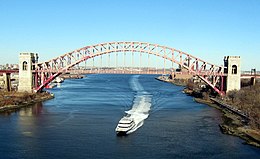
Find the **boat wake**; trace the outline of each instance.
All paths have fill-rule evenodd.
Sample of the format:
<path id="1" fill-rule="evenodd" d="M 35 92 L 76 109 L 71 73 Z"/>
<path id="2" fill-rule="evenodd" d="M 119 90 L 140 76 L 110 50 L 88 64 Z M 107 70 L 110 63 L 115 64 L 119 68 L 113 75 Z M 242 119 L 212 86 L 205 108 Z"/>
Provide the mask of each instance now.
<path id="1" fill-rule="evenodd" d="M 148 118 L 150 109 L 151 107 L 151 103 L 152 95 L 145 91 L 144 90 L 142 86 L 139 82 L 139 79 L 138 79 L 140 75 L 134 75 L 130 81 L 130 86 L 132 90 L 136 92 L 136 94 L 133 100 L 133 104 L 131 109 L 127 111 L 124 112 L 133 119 L 135 123 L 135 127 L 134 127 L 129 131 L 126 133 L 129 134 L 135 131 L 143 125 L 144 121 L 144 120 Z"/>

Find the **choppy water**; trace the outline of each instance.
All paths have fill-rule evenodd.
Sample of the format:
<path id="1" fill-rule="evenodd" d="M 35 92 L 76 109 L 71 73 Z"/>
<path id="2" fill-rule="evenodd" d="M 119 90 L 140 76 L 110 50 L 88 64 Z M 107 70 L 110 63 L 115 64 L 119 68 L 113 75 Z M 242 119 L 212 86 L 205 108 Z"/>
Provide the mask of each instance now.
<path id="1" fill-rule="evenodd" d="M 58 88 L 51 90 L 55 95 L 55 99 L 43 103 L 39 103 L 34 106 L 9 115 L 0 114 L 0 158 L 6 159 L 13 158 L 39 159 L 60 158 L 126 158 L 147 158 L 151 159 L 164 158 L 249 158 L 255 159 L 260 157 L 260 149 L 247 145 L 243 144 L 243 140 L 236 137 L 222 134 L 219 130 L 218 124 L 221 122 L 221 113 L 217 110 L 208 106 L 194 102 L 191 97 L 181 93 L 182 87 L 178 87 L 167 83 L 160 82 L 154 79 L 155 75 L 88 75 L 87 78 L 76 80 L 67 80 Z M 125 137 L 116 137 L 115 128 L 118 122 L 126 113 L 130 114 L 139 123 L 135 130 Z"/>

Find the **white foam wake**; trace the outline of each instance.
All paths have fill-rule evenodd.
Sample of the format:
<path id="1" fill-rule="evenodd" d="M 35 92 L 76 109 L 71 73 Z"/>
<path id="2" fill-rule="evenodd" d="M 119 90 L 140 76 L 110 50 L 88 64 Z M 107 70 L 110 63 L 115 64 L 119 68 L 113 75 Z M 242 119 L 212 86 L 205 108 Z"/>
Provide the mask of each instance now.
<path id="1" fill-rule="evenodd" d="M 139 82 L 139 79 L 137 79 L 141 76 L 139 75 L 135 75 L 131 78 L 130 82 L 130 86 L 132 90 L 137 92 L 142 91 L 143 91 L 143 87 L 142 86 Z"/>
<path id="2" fill-rule="evenodd" d="M 144 120 L 148 118 L 150 109 L 151 107 L 151 103 L 152 95 L 145 91 L 144 90 L 142 86 L 139 82 L 139 79 L 138 79 L 140 75 L 135 75 L 130 81 L 130 85 L 132 89 L 132 90 L 136 92 L 136 94 L 133 101 L 133 105 L 131 109 L 127 111 L 124 112 L 133 119 L 135 123 L 136 124 L 134 128 L 127 133 L 129 134 L 135 131 L 140 127 L 143 125 Z"/>

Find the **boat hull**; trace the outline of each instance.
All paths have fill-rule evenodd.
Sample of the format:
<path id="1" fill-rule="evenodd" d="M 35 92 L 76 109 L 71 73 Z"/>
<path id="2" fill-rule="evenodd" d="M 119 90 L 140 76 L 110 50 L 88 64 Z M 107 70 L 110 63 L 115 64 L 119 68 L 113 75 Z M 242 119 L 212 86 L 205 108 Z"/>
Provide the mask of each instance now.
<path id="1" fill-rule="evenodd" d="M 117 134 L 117 136 L 127 136 L 127 132 L 121 131 L 116 132 Z"/>

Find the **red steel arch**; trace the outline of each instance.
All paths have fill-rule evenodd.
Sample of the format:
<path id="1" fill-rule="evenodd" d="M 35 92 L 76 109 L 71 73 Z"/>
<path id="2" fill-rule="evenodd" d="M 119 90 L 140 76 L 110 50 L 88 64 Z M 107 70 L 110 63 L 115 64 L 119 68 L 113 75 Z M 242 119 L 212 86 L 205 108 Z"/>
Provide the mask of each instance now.
<path id="1" fill-rule="evenodd" d="M 84 47 L 62 55 L 53 59 L 37 64 L 35 72 L 36 78 L 35 76 L 36 86 L 35 91 L 37 92 L 42 90 L 44 87 L 58 76 L 72 67 L 82 62 L 94 57 L 116 52 L 137 52 L 151 54 L 173 62 L 187 69 L 190 73 L 198 76 L 213 88 L 217 92 L 222 95 L 223 93 L 222 89 L 216 87 L 216 83 L 220 82 L 220 77 L 226 76 L 223 72 L 223 66 L 218 66 L 207 62 L 190 54 L 184 52 L 176 49 L 156 44 L 146 43 L 148 42 L 125 41 L 120 42 L 112 42 L 102 43 L 94 45 Z"/>

